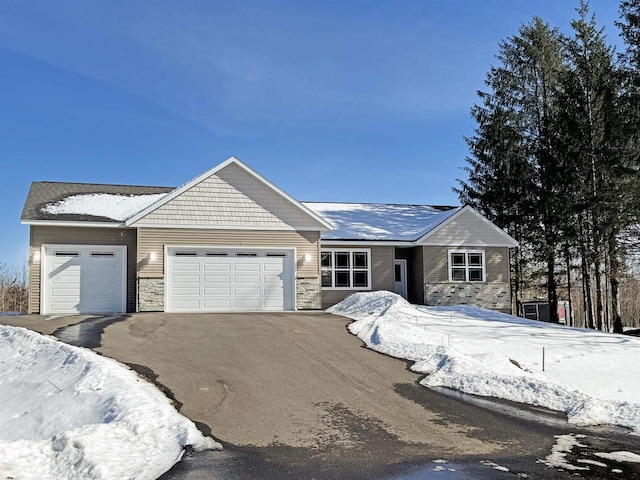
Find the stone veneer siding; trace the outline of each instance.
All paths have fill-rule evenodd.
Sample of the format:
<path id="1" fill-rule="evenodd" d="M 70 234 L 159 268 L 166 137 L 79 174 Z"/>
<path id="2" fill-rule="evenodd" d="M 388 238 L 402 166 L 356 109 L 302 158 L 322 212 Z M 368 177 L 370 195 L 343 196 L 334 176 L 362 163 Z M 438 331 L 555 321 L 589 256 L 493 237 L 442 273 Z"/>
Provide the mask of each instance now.
<path id="1" fill-rule="evenodd" d="M 496 310 L 507 313 L 511 312 L 511 304 L 509 284 L 504 282 L 474 283 L 461 283 L 454 282 L 450 283 L 429 283 L 425 284 L 425 301 L 426 305 L 439 306 L 462 305 L 467 305 Z"/>
<path id="2" fill-rule="evenodd" d="M 313 278 L 296 278 L 296 305 L 298 310 L 313 309 L 321 309 L 321 297 L 320 280 L 317 276 Z"/>
<path id="3" fill-rule="evenodd" d="M 142 312 L 147 311 L 164 311 L 164 279 L 160 278 L 138 278 L 138 311 Z"/>

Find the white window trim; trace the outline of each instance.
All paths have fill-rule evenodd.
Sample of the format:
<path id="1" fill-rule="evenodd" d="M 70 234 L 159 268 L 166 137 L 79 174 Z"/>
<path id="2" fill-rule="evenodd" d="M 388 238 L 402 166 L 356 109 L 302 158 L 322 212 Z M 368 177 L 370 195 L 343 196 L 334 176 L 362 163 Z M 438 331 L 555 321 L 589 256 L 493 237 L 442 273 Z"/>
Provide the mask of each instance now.
<path id="1" fill-rule="evenodd" d="M 318 261 L 321 275 L 323 270 L 330 270 L 328 269 L 322 267 L 322 254 L 329 252 L 333 255 L 336 252 L 363 253 L 367 253 L 367 287 L 352 287 L 354 286 L 346 287 L 326 287 L 321 285 L 321 290 L 363 291 L 368 291 L 372 290 L 371 273 L 372 264 L 371 249 L 365 248 L 321 248 L 321 255 Z M 352 271 L 366 271 L 363 269 L 354 269 L 353 267 L 352 254 L 351 256 L 351 261 L 349 269 L 350 274 L 350 279 L 351 283 L 353 280 Z M 335 271 L 335 264 L 332 259 L 331 273 Z M 333 284 L 335 280 L 335 276 L 332 274 L 331 278 Z M 322 275 L 320 281 L 322 282 Z"/>
<path id="2" fill-rule="evenodd" d="M 448 276 L 449 282 L 458 283 L 487 283 L 486 270 L 486 254 L 485 250 L 457 249 L 448 249 Z M 480 254 L 482 257 L 482 281 L 473 281 L 469 280 L 469 268 L 478 268 L 474 266 L 469 266 L 467 262 L 467 254 Z M 453 268 L 451 257 L 455 253 L 461 253 L 465 254 L 465 265 L 464 267 L 466 272 L 465 276 L 466 280 L 454 280 L 452 272 Z M 456 268 L 463 268 L 460 266 L 456 266 Z"/>

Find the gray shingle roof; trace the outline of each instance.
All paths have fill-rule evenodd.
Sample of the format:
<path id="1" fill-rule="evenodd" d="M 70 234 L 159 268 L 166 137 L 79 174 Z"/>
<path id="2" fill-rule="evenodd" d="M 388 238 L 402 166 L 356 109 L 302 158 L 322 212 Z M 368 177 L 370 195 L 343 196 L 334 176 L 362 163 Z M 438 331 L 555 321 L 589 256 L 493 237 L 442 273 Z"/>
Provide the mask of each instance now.
<path id="1" fill-rule="evenodd" d="M 58 202 L 73 195 L 90 194 L 135 195 L 143 195 L 165 193 L 172 191 L 174 187 L 160 187 L 80 183 L 54 182 L 32 182 L 23 210 L 21 219 L 25 221 L 42 220 L 73 221 L 86 221 L 120 223 L 110 218 L 89 215 L 67 214 L 55 214 L 47 213 L 43 209 L 46 205 Z"/>

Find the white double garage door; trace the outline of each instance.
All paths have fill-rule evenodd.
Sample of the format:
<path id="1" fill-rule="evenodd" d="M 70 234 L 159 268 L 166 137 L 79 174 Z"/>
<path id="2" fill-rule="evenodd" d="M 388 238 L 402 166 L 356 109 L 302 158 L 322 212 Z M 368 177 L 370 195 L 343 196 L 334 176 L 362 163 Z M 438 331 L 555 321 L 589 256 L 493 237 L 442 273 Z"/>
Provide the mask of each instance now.
<path id="1" fill-rule="evenodd" d="M 295 249 L 199 248 L 167 247 L 165 253 L 165 310 L 169 312 L 262 311 L 294 310 L 295 306 Z M 41 276 L 42 280 L 41 313 L 48 314 L 91 313 L 114 313 L 126 311 L 126 263 L 127 251 L 125 246 L 55 245 L 45 245 L 42 249 L 43 258 Z"/>
<path id="2" fill-rule="evenodd" d="M 293 310 L 295 306 L 295 253 L 294 249 L 222 248 L 199 248 L 167 247 L 165 253 L 165 310 L 169 312 L 257 311 L 272 311 Z"/>

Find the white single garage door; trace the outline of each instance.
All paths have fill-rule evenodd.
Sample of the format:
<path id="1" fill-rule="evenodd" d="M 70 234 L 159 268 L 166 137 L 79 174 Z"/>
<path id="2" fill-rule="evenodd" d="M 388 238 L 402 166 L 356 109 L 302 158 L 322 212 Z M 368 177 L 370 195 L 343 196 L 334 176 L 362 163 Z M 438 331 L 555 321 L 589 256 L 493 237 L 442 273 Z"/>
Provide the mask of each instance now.
<path id="1" fill-rule="evenodd" d="M 166 258 L 166 312 L 260 311 L 294 310 L 294 251 L 290 249 L 225 249 L 168 247 Z"/>
<path id="2" fill-rule="evenodd" d="M 42 255 L 41 313 L 46 314 L 95 313 L 118 313 L 126 311 L 126 246 L 44 245 Z"/>

